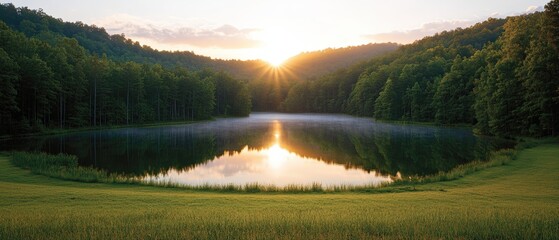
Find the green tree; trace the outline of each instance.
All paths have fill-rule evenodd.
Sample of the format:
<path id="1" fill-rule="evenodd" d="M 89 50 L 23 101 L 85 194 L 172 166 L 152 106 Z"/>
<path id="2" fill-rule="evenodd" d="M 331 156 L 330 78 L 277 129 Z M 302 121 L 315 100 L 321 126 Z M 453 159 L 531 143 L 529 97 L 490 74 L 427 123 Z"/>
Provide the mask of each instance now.
<path id="1" fill-rule="evenodd" d="M 66 38 L 59 42 L 58 47 L 65 50 L 69 65 L 73 65 L 73 71 L 70 72 L 71 76 L 68 80 L 70 81 L 63 85 L 63 90 L 66 95 L 65 103 L 70 102 L 65 108 L 67 108 L 66 112 L 68 115 L 68 122 L 70 126 L 79 127 L 88 125 L 90 122 L 89 100 L 88 87 L 88 83 L 85 76 L 84 69 L 86 62 L 86 52 L 79 44 L 77 40 Z"/>
<path id="2" fill-rule="evenodd" d="M 474 102 L 473 89 L 477 70 L 485 63 L 480 59 L 472 57 L 465 59 L 459 56 L 457 56 L 454 61 L 450 71 L 442 78 L 434 98 L 434 104 L 436 107 L 436 111 L 435 120 L 440 123 L 450 124 L 453 123 L 473 123 L 474 116 L 472 107 Z"/>
<path id="3" fill-rule="evenodd" d="M 31 122 L 31 126 L 35 127 L 34 131 L 39 131 L 39 127 L 41 127 L 45 119 L 50 114 L 52 103 L 55 101 L 59 86 L 57 82 L 54 81 L 52 72 L 48 65 L 36 55 L 35 55 L 30 58 L 26 57 L 21 59 L 20 68 L 21 81 L 19 85 L 18 95 L 21 109 L 24 109 L 23 115 L 25 119 Z"/>
<path id="4" fill-rule="evenodd" d="M 375 102 L 375 112 L 374 116 L 379 119 L 395 119 L 396 117 L 394 103 L 397 96 L 394 88 L 394 84 L 392 79 L 388 79 L 387 81 Z"/>
<path id="5" fill-rule="evenodd" d="M 0 118 L 0 134 L 13 133 L 15 122 L 15 118 L 20 110 L 16 101 L 18 92 L 17 91 L 19 81 L 19 77 L 18 73 L 19 67 L 15 61 L 2 49 L 0 47 Z"/>
<path id="6" fill-rule="evenodd" d="M 412 88 L 408 88 L 406 91 L 405 98 L 406 105 L 408 105 L 408 109 L 410 109 L 409 115 L 405 117 L 414 121 L 418 121 L 421 120 L 421 112 L 423 100 L 423 94 L 420 86 L 418 82 L 415 82 Z"/>
<path id="7" fill-rule="evenodd" d="M 111 89 L 106 86 L 106 82 L 109 74 L 109 62 L 105 54 L 100 58 L 94 55 L 86 59 L 86 63 L 84 69 L 85 76 L 89 83 L 89 98 L 91 103 L 89 108 L 91 108 L 90 113 L 91 124 L 94 126 L 100 125 L 102 117 L 104 107 Z"/>

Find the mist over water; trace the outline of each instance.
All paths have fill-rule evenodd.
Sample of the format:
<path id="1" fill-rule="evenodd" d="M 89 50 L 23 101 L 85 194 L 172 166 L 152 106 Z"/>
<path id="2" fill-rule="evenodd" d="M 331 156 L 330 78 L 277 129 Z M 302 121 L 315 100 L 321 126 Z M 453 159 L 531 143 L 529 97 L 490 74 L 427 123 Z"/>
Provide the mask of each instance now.
<path id="1" fill-rule="evenodd" d="M 475 160 L 486 160 L 492 150 L 513 146 L 513 142 L 498 139 L 474 136 L 468 128 L 444 128 L 432 126 L 402 125 L 376 122 L 372 119 L 330 114 L 299 114 L 253 113 L 247 118 L 229 118 L 192 124 L 141 128 L 130 128 L 83 132 L 53 136 L 9 140 L 0 142 L 2 150 L 46 151 L 50 153 L 66 153 L 78 156 L 81 166 L 92 166 L 123 175 L 143 178 L 147 181 L 159 181 L 193 185 L 210 184 L 241 184 L 254 183 L 284 186 L 291 184 L 358 185 L 389 182 L 398 177 L 421 176 L 447 171 L 460 164 Z"/>

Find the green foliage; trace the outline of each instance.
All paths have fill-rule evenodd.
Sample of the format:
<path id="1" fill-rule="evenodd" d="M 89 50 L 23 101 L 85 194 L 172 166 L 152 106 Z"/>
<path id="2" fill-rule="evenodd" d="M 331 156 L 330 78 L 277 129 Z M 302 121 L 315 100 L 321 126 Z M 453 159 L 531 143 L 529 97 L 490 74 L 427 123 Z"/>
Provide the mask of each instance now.
<path id="1" fill-rule="evenodd" d="M 215 74 L 210 78 L 213 80 L 216 89 L 215 91 L 216 107 L 214 111 L 216 115 L 225 115 L 244 116 L 248 116 L 251 110 L 252 105 L 251 101 L 251 97 L 248 85 L 240 81 L 236 81 L 231 77 L 222 72 Z M 231 99 L 236 99 L 232 102 Z"/>
<path id="2" fill-rule="evenodd" d="M 0 107 L 1 134 L 37 131 L 44 127 L 78 127 L 82 126 L 201 119 L 226 114 L 245 116 L 253 109 L 260 111 L 317 112 L 341 112 L 384 119 L 438 122 L 444 124 L 474 124 L 477 133 L 510 137 L 521 135 L 539 136 L 556 135 L 559 123 L 559 13 L 557 0 L 547 3 L 545 11 L 503 19 L 490 19 L 468 28 L 442 32 L 397 49 L 395 44 L 376 44 L 306 53 L 288 60 L 283 68 L 273 69 L 258 61 L 232 61 L 214 60 L 187 52 L 161 52 L 127 39 L 122 35 L 108 35 L 104 29 L 79 23 L 67 23 L 49 16 L 42 12 L 5 4 L 0 5 L 0 15 L 5 23 L 0 23 L 0 53 L 3 83 L 0 96 L 4 106 Z M 205 68 L 228 72 L 249 80 L 245 82 L 233 80 L 221 73 L 213 73 Z M 350 62 L 365 60 L 384 53 L 388 54 L 351 66 Z M 339 67 L 348 68 L 318 77 Z M 179 65 L 186 68 L 173 68 Z"/>
<path id="3" fill-rule="evenodd" d="M 78 166 L 78 162 L 77 157 L 63 154 L 55 155 L 51 155 L 44 153 L 33 153 L 19 152 L 15 152 L 12 156 L 12 163 L 17 166 L 26 169 L 34 169 L 38 171 L 45 170 L 52 168 L 74 168 Z"/>
<path id="4" fill-rule="evenodd" d="M 492 153 L 488 161 L 475 161 L 465 164 L 460 165 L 446 172 L 440 172 L 436 174 L 424 177 L 411 177 L 407 179 L 400 179 L 394 182 L 395 186 L 401 185 L 420 184 L 436 182 L 456 180 L 465 176 L 481 170 L 493 167 L 505 165 L 516 159 L 517 151 L 516 149 L 503 149 Z"/>
<path id="5" fill-rule="evenodd" d="M 311 79 L 319 77 L 335 72 L 340 69 L 344 68 L 348 68 L 357 63 L 370 60 L 373 56 L 379 56 L 396 50 L 400 45 L 393 43 L 371 43 L 365 45 L 345 47 L 346 48 L 330 48 L 318 51 L 308 52 L 301 53 L 286 60 L 282 67 L 287 69 L 295 75 L 302 79 Z"/>
<path id="6" fill-rule="evenodd" d="M 208 70 L 195 72 L 182 68 L 167 69 L 157 64 L 141 64 L 133 61 L 121 62 L 112 61 L 104 54 L 100 57 L 88 53 L 76 38 L 57 37 L 48 41 L 38 40 L 41 38 L 29 38 L 11 29 L 0 21 L 0 76 L 2 80 L 0 84 L 0 134 L 17 134 L 41 131 L 46 127 L 69 128 L 110 125 L 137 124 L 159 121 L 171 121 L 208 119 L 214 114 L 244 116 L 249 115 L 251 108 L 250 92 L 246 84 L 223 73 L 218 74 Z M 214 110 L 217 97 L 220 103 L 227 103 L 226 110 L 220 109 Z M 31 29 L 33 24 L 22 22 Z"/>
<path id="7" fill-rule="evenodd" d="M 397 106 L 393 106 L 397 103 L 397 97 L 394 85 L 393 80 L 389 78 L 383 88 L 375 102 L 375 114 L 374 112 L 375 117 L 383 119 L 394 119 L 396 116 Z"/>
<path id="8" fill-rule="evenodd" d="M 34 173 L 67 180 L 75 180 L 83 182 L 100 182 L 107 181 L 109 175 L 104 171 L 88 167 L 78 167 L 78 160 L 76 156 L 62 154 L 56 155 L 51 155 L 44 153 L 36 153 L 16 152 L 12 154 L 12 163 L 16 166 L 29 170 Z"/>
<path id="9" fill-rule="evenodd" d="M 474 82 L 478 69 L 483 66 L 484 62 L 477 57 L 472 57 L 467 59 L 457 56 L 454 61 L 450 71 L 441 79 L 433 100 L 433 104 L 437 111 L 435 115 L 435 121 L 443 124 L 462 123 L 473 123 L 474 116 L 473 115 L 472 107 L 474 99 L 473 92 Z"/>
<path id="10" fill-rule="evenodd" d="M 559 61 L 558 53 L 553 48 L 552 40 L 548 37 L 552 27 L 549 20 L 551 13 L 547 9 L 546 12 L 510 18 L 505 26 L 505 31 L 497 44 L 487 47 L 482 54 L 485 56 L 486 65 L 475 86 L 475 102 L 474 106 L 477 122 L 476 127 L 477 131 L 484 134 L 492 134 L 502 136 L 528 135 L 535 136 L 556 135 L 559 102 L 557 102 L 559 81 L 557 81 Z M 553 1 L 547 5 L 554 5 Z"/>
<path id="11" fill-rule="evenodd" d="M 349 68 L 347 72 L 355 71 L 355 74 L 341 75 L 329 75 L 318 79 L 306 87 L 294 88 L 294 93 L 289 95 L 285 102 L 286 110 L 291 111 L 288 106 L 305 106 L 311 103 L 318 103 L 311 107 L 307 107 L 306 111 L 323 112 L 327 109 L 331 112 L 346 112 L 352 114 L 366 116 L 373 116 L 379 119 L 411 120 L 418 121 L 434 121 L 438 108 L 437 102 L 445 99 L 433 100 L 442 79 L 450 70 L 456 57 L 470 58 L 486 44 L 495 41 L 502 33 L 505 20 L 497 19 L 489 19 L 470 28 L 441 33 L 402 47 L 398 50 L 389 54 Z M 468 116 L 457 116 L 445 122 L 451 123 L 472 122 L 473 114 L 470 107 L 462 106 L 473 101 L 471 92 L 473 78 L 466 74 L 464 79 L 460 78 L 462 74 L 454 73 L 455 77 L 453 81 L 466 86 L 464 91 L 456 90 L 457 86 L 448 86 L 449 90 L 445 90 L 446 95 L 451 94 L 451 90 L 459 93 L 466 92 L 470 89 L 469 95 L 464 97 L 456 96 L 456 106 L 463 108 L 452 110 Z M 392 79 L 392 87 L 386 88 L 387 79 Z M 383 89 L 390 89 L 391 93 L 384 91 L 385 95 L 381 96 Z M 377 102 L 383 109 L 376 109 Z M 298 96 L 305 96 L 305 102 Z M 323 99 L 322 95 L 329 96 Z"/>
<path id="12" fill-rule="evenodd" d="M 317 79 L 306 81 L 298 81 L 291 85 L 288 85 L 289 89 L 282 101 L 281 110 L 289 112 L 317 112 L 330 113 L 343 112 L 348 104 L 348 100 L 353 86 L 365 68 L 366 63 L 360 63 L 349 68 L 340 70 Z"/>
<path id="13" fill-rule="evenodd" d="M 559 17 L 557 0 L 546 4 L 546 11 L 503 19 L 490 19 L 469 28 L 440 33 L 405 46 L 390 54 L 355 66 L 360 72 L 352 76 L 338 75 L 328 75 L 309 83 L 297 83 L 290 91 L 284 103 L 284 110 L 296 112 L 342 112 L 381 119 L 412 121 L 429 121 L 444 124 L 474 124 L 476 133 L 509 137 L 522 135 L 531 136 L 557 135 L 559 124 L 559 68 L 558 33 Z"/>
<path id="14" fill-rule="evenodd" d="M 17 105 L 16 98 L 17 100 L 17 90 L 19 81 L 19 77 L 18 72 L 19 67 L 15 61 L 2 49 L 0 49 L 0 104 L 0 125 L 9 127 L 11 128 L 15 124 L 12 120 L 12 116 L 16 115 L 20 110 Z"/>

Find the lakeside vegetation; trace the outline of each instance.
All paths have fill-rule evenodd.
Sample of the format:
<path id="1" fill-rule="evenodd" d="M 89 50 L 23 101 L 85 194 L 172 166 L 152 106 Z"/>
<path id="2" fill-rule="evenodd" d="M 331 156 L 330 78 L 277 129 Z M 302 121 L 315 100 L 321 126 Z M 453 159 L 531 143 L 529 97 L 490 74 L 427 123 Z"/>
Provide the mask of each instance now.
<path id="1" fill-rule="evenodd" d="M 214 160 L 234 155 L 244 157 L 247 151 L 265 151 L 279 141 L 282 148 L 298 157 L 313 159 L 319 163 L 343 166 L 345 170 L 359 170 L 385 177 L 398 175 L 404 178 L 430 175 L 448 171 L 459 165 L 474 161 L 487 161 L 492 151 L 505 148 L 512 148 L 517 144 L 513 141 L 489 137 L 473 136 L 470 128 L 444 128 L 425 126 L 407 126 L 375 122 L 367 118 L 356 118 L 348 116 L 316 114 L 253 114 L 250 118 L 222 119 L 215 121 L 191 125 L 142 128 L 113 129 L 20 139 L 6 140 L 0 150 L 37 152 L 41 151 L 54 154 L 63 153 L 77 155 L 82 166 L 91 166 L 128 176 L 139 177 L 161 175 L 174 170 L 181 172 L 196 172 L 196 168 L 215 165 Z M 281 119 L 280 123 L 274 124 L 274 119 Z M 247 158 L 247 163 L 254 162 L 252 158 Z"/>
<path id="2" fill-rule="evenodd" d="M 126 175 L 115 173 L 110 173 L 105 170 L 92 167 L 78 166 L 78 160 L 76 156 L 63 154 L 53 155 L 45 153 L 13 152 L 10 159 L 14 165 L 29 170 L 34 173 L 61 179 L 82 182 L 119 183 L 148 185 L 206 191 L 225 192 L 245 192 L 249 193 L 262 192 L 288 192 L 292 193 L 307 192 L 377 192 L 408 191 L 414 189 L 417 184 L 423 184 L 433 182 L 456 180 L 474 172 L 491 167 L 504 165 L 516 158 L 517 151 L 531 145 L 532 142 L 518 144 L 517 149 L 504 149 L 492 152 L 486 161 L 478 160 L 459 165 L 447 171 L 440 171 L 435 174 L 425 176 L 415 175 L 406 175 L 402 178 L 392 178 L 393 182 L 376 185 L 369 184 L 365 185 L 343 185 L 323 186 L 320 182 L 307 185 L 291 184 L 284 187 L 262 184 L 257 182 L 240 185 L 232 183 L 223 185 L 213 184 L 192 185 L 153 180 L 149 181 L 142 180 L 143 175 Z"/>
<path id="3" fill-rule="evenodd" d="M 90 239 L 125 238 L 195 239 L 256 238 L 279 239 L 340 238 L 368 239 L 373 238 L 456 238 L 475 239 L 479 238 L 552 239 L 559 237 L 559 191 L 556 174 L 559 170 L 559 148 L 557 142 L 540 144 L 520 151 L 516 159 L 500 166 L 473 173 L 457 180 L 416 185 L 416 192 L 370 194 L 360 193 L 259 194 L 217 193 L 194 191 L 177 188 L 161 188 L 116 184 L 83 183 L 59 180 L 34 174 L 11 165 L 8 156 L 0 157 L 0 224 L 0 239 L 55 239 L 86 238 Z"/>

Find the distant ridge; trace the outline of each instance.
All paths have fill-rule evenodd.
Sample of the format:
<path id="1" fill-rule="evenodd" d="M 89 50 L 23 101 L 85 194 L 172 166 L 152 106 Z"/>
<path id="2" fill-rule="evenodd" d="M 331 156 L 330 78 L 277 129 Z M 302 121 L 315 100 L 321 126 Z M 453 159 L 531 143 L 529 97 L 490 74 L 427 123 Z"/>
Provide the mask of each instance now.
<path id="1" fill-rule="evenodd" d="M 22 32 L 28 37 L 33 37 L 51 43 L 56 42 L 56 38 L 65 37 L 78 39 L 79 44 L 91 53 L 99 56 L 106 54 L 108 58 L 117 61 L 133 61 L 139 63 L 157 63 L 169 68 L 177 66 L 184 67 L 191 70 L 198 70 L 206 68 L 227 72 L 238 78 L 250 80 L 262 75 L 262 72 L 270 67 L 268 63 L 260 60 L 230 60 L 216 59 L 206 56 L 198 55 L 191 51 L 160 51 L 127 38 L 122 34 L 109 35 L 104 28 L 79 22 L 66 22 L 61 19 L 52 17 L 40 9 L 35 10 L 24 7 L 15 7 L 12 3 L 0 4 L 0 19 L 13 29 Z M 302 53 L 286 61 L 287 65 L 303 78 L 311 76 L 319 76 L 338 69 L 343 68 L 360 61 L 366 60 L 387 52 L 393 51 L 398 48 L 398 44 L 390 43 L 370 44 L 358 46 Z"/>

